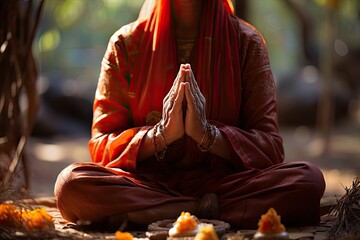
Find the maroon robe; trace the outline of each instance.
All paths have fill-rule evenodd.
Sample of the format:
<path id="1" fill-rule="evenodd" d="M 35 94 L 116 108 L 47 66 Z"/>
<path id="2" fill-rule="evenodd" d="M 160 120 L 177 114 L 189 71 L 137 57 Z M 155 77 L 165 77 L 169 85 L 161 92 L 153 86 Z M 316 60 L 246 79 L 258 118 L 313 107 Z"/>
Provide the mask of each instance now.
<path id="1" fill-rule="evenodd" d="M 137 153 L 143 138 L 151 127 L 158 121 L 156 113 L 162 112 L 162 101 L 171 86 L 179 67 L 176 54 L 176 44 L 172 23 L 164 9 L 156 8 L 149 18 L 139 20 L 122 28 L 112 36 L 102 63 L 102 67 L 94 103 L 92 137 L 89 143 L 90 152 L 94 163 L 74 163 L 59 175 L 55 188 L 58 205 L 63 217 L 71 221 L 82 219 L 95 221 L 109 216 L 171 203 L 197 200 L 207 193 L 216 193 L 220 202 L 220 219 L 229 223 L 234 227 L 255 227 L 260 216 L 273 206 L 286 224 L 316 224 L 319 220 L 319 204 L 325 188 L 323 175 L 316 166 L 305 162 L 283 163 L 284 153 L 278 127 L 276 89 L 264 40 L 254 27 L 230 14 L 222 1 L 204 1 L 201 29 L 195 43 L 190 62 L 199 86 L 207 102 L 206 114 L 209 121 L 218 128 L 228 140 L 236 155 L 228 161 L 212 154 L 200 152 L 195 141 L 186 136 L 168 147 L 165 164 L 161 164 L 153 157 L 141 163 L 137 163 Z M 152 27 L 156 11 L 160 11 L 159 16 L 160 27 L 155 31 Z M 158 6 L 169 4 L 166 0 L 158 0 Z"/>

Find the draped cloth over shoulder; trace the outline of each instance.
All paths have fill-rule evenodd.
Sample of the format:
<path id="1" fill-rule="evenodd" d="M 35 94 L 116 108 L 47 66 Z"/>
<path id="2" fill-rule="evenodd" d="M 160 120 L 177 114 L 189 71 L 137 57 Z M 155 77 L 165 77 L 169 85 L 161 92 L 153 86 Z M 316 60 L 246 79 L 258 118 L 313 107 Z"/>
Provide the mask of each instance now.
<path id="1" fill-rule="evenodd" d="M 283 161 L 282 141 L 278 131 L 275 87 L 263 38 L 253 27 L 231 15 L 230 1 L 213 1 L 204 1 L 200 29 L 192 53 L 190 62 L 199 86 L 207 101 L 207 118 L 215 124 L 229 139 L 237 154 L 231 164 L 237 168 L 264 168 Z M 94 115 L 92 133 L 92 138 L 89 143 L 90 151 L 94 162 L 99 162 L 105 166 L 136 170 L 136 156 L 141 139 L 149 128 L 146 124 L 146 116 L 152 112 L 162 112 L 162 100 L 169 90 L 178 71 L 179 65 L 177 59 L 176 43 L 169 0 L 164 0 L 146 1 L 137 21 L 120 29 L 111 39 L 102 64 L 102 70 L 94 105 Z"/>
<path id="2" fill-rule="evenodd" d="M 200 152 L 195 142 L 186 136 L 168 147 L 165 166 L 153 158 L 137 163 L 137 154 L 144 136 L 161 117 L 163 99 L 171 87 L 179 68 L 175 35 L 171 12 L 170 0 L 150 0 L 145 2 L 137 21 L 124 26 L 111 37 L 103 61 L 93 108 L 94 112 L 91 138 L 89 142 L 90 154 L 94 163 L 74 163 L 59 174 L 55 187 L 55 193 L 61 213 L 67 220 L 74 221 L 81 219 L 99 221 L 115 214 L 122 214 L 171 203 L 179 203 L 198 200 L 207 193 L 214 193 L 219 197 L 220 219 L 230 223 L 234 227 L 255 227 L 261 214 L 273 206 L 283 218 L 284 223 L 311 224 L 319 221 L 319 203 L 325 187 L 323 176 L 317 167 L 306 162 L 284 163 L 284 151 L 278 128 L 276 90 L 264 39 L 254 27 L 233 15 L 233 8 L 230 0 L 204 0 L 199 31 L 190 56 L 190 63 L 200 89 L 206 100 L 206 113 L 208 121 L 215 125 L 227 139 L 236 154 L 232 159 L 226 160 L 212 154 Z"/>

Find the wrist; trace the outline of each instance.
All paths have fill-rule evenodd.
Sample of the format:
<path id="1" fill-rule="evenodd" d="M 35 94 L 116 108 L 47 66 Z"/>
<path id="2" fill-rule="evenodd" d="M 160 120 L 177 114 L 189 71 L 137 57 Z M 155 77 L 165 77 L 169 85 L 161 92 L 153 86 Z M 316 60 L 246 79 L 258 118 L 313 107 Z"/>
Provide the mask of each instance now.
<path id="1" fill-rule="evenodd" d="M 161 124 L 159 123 L 157 123 L 153 128 L 151 132 L 153 132 L 152 133 L 151 137 L 154 149 L 154 154 L 156 158 L 159 162 L 161 162 L 165 159 L 165 155 L 167 150 L 167 145 L 165 137 L 163 133 L 163 129 Z"/>
<path id="2" fill-rule="evenodd" d="M 202 138 L 201 139 L 199 143 L 198 141 L 198 148 L 203 152 L 207 152 L 211 150 L 215 144 L 217 140 L 218 134 L 218 130 L 216 126 L 209 124 L 208 123 L 203 132 Z"/>
<path id="3" fill-rule="evenodd" d="M 179 139 L 180 139 L 184 136 L 184 132 L 182 132 L 178 129 L 181 129 L 181 127 L 179 127 L 176 129 L 170 129 L 163 126 L 162 127 L 162 133 L 167 145 L 170 145 Z"/>

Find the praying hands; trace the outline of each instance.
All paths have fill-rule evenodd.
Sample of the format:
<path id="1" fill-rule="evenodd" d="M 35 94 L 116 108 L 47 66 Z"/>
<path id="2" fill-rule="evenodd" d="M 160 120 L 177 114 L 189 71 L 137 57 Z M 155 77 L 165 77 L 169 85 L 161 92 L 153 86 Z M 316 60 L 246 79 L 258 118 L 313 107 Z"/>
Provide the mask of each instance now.
<path id="1" fill-rule="evenodd" d="M 193 73 L 189 64 L 181 65 L 181 66 L 178 74 L 174 81 L 173 85 L 169 92 L 164 99 L 163 104 L 163 110 L 162 119 L 160 122 L 160 131 L 164 130 L 163 134 L 167 144 L 170 144 L 181 137 L 185 134 L 192 138 L 198 143 L 205 142 L 204 134 L 209 126 L 207 121 L 205 112 L 206 100 L 198 86 Z"/>
<path id="2" fill-rule="evenodd" d="M 155 156 L 158 161 L 163 161 L 165 157 L 167 146 L 186 135 L 194 140 L 198 145 L 199 150 L 203 152 L 210 151 L 215 154 L 222 157 L 227 158 L 231 157 L 232 152 L 227 141 L 216 127 L 208 122 L 206 116 L 206 100 L 201 92 L 193 73 L 190 64 L 182 64 L 170 90 L 163 100 L 163 108 L 162 119 L 149 131 L 148 136 L 151 140 Z M 149 147 L 148 150 L 143 152 L 147 153 L 144 158 L 149 156 Z"/>
<path id="3" fill-rule="evenodd" d="M 153 128 L 149 130 L 146 137 L 143 141 L 139 150 L 138 159 L 143 160 L 155 155 L 156 159 L 161 162 L 164 160 L 168 146 L 185 135 L 193 139 L 198 145 L 199 150 L 203 152 L 209 152 L 225 159 L 230 159 L 234 153 L 230 146 L 228 141 L 218 129 L 217 127 L 209 123 L 206 117 L 206 100 L 201 92 L 191 68 L 190 64 L 182 64 L 170 90 L 163 100 L 162 118 Z"/>

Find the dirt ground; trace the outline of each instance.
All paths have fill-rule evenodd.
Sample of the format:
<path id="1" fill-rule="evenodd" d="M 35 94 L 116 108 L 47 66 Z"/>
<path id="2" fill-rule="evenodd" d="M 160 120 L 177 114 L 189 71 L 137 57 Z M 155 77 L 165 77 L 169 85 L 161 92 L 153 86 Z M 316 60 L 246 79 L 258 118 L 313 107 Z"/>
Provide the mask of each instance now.
<path id="1" fill-rule="evenodd" d="M 330 140 L 329 149 L 326 154 L 321 154 L 323 146 L 322 142 L 316 133 L 312 130 L 305 127 L 289 128 L 282 128 L 281 132 L 284 142 L 286 162 L 303 160 L 315 163 L 320 167 L 324 175 L 327 184 L 325 196 L 341 196 L 345 192 L 344 188 L 349 187 L 356 176 L 360 176 L 360 127 L 354 127 L 342 126 L 332 131 Z M 29 155 L 30 163 L 30 194 L 34 197 L 45 197 L 53 195 L 53 187 L 58 173 L 65 167 L 73 162 L 83 162 L 90 161 L 90 157 L 88 152 L 87 143 L 89 136 L 60 136 L 50 139 L 34 138 L 30 138 L 26 147 Z"/>
<path id="2" fill-rule="evenodd" d="M 345 192 L 346 187 L 351 187 L 353 179 L 360 175 L 360 126 L 352 126 L 346 125 L 337 128 L 331 133 L 327 153 L 323 154 L 324 145 L 316 132 L 305 127 L 289 128 L 281 128 L 281 135 L 283 136 L 286 159 L 287 162 L 294 161 L 308 161 L 318 165 L 323 172 L 327 186 L 321 205 L 322 207 L 322 217 L 319 226 L 311 226 L 296 228 L 287 228 L 290 239 L 302 240 L 307 239 L 322 240 L 329 239 L 330 230 L 333 226 L 334 216 L 328 215 L 330 207 L 336 204 L 336 199 L 342 196 Z M 62 169 L 74 162 L 83 162 L 90 161 L 87 145 L 89 136 L 59 136 L 51 139 L 37 138 L 30 138 L 26 146 L 30 161 L 30 196 L 38 200 L 43 198 L 46 203 L 44 206 L 40 205 L 39 207 L 45 207 L 48 213 L 52 215 L 54 219 L 56 229 L 61 236 L 75 236 L 86 239 L 115 239 L 114 232 L 84 232 L 74 228 L 75 225 L 64 220 L 57 209 L 55 203 L 53 196 L 53 188 L 57 176 Z M 244 236 L 251 238 L 256 230 L 245 230 L 233 230 L 227 233 L 231 235 L 221 239 L 236 239 L 232 234 L 240 234 L 239 240 Z M 144 230 L 132 233 L 137 239 L 147 239 Z"/>

